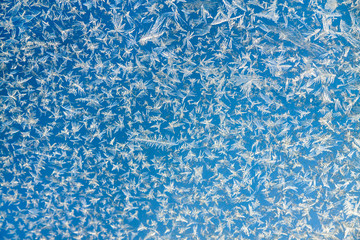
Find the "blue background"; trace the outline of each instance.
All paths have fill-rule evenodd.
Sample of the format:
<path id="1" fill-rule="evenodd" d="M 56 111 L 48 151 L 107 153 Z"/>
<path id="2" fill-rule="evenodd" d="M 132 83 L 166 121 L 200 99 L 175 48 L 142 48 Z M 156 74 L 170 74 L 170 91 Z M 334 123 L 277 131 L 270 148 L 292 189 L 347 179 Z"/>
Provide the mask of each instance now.
<path id="1" fill-rule="evenodd" d="M 360 239 L 360 170 L 359 93 L 360 5 L 352 1 L 240 1 L 187 1 L 183 0 L 151 1 L 3 1 L 0 12 L 0 239 Z"/>

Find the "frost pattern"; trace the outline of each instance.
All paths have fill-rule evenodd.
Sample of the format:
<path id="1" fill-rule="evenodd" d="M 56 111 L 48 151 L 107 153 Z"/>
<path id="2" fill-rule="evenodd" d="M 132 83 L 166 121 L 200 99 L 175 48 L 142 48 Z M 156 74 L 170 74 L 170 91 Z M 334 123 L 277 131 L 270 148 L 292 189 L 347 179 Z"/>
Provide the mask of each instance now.
<path id="1" fill-rule="evenodd" d="M 111 0 L 67 1 L 31 0 L 3 0 L 0 8 L 0 239 L 360 239 L 360 91 L 360 1 L 284 0 L 165 0 Z"/>

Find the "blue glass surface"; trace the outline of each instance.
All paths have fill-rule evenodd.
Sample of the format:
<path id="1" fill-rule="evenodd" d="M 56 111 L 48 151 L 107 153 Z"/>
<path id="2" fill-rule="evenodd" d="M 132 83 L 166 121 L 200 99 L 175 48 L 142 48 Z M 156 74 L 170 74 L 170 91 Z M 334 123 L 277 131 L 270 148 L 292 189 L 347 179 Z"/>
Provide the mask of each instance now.
<path id="1" fill-rule="evenodd" d="M 142 0 L 102 0 L 10 1 L 4 0 L 0 6 L 0 239 L 342 239 L 360 239 L 360 109 L 359 92 L 360 8 L 359 1 L 315 0 L 278 1 Z"/>

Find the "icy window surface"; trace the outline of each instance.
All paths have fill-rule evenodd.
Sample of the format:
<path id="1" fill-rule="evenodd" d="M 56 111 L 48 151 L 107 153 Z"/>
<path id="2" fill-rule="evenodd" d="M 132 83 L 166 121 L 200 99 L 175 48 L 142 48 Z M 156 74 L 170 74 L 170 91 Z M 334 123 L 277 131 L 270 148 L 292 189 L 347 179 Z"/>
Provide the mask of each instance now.
<path id="1" fill-rule="evenodd" d="M 285 239 L 360 239 L 360 1 L 314 0 L 250 0 L 165 0 L 88 0 L 3 0 L 0 5 L 0 239 Z"/>

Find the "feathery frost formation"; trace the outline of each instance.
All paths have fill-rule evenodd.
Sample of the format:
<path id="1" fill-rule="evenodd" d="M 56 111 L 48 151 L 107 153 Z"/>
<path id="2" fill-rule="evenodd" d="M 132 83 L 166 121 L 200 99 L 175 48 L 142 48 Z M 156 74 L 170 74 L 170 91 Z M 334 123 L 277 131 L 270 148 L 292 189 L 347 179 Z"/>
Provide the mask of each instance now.
<path id="1" fill-rule="evenodd" d="M 65 0 L 3 0 L 0 12 L 0 233 L 1 239 L 360 239 L 360 66 L 360 1 L 314 0 L 248 0 L 168 0 L 164 1 L 142 0 L 93 0 L 87 1 Z"/>

